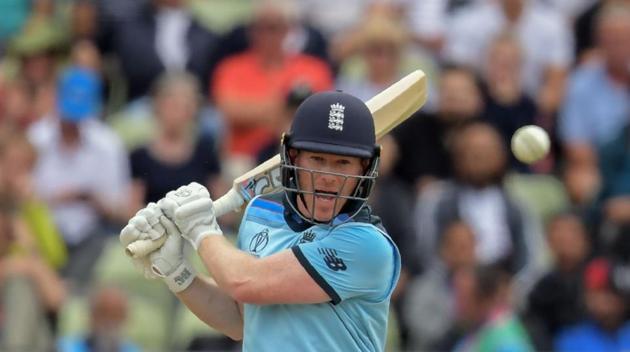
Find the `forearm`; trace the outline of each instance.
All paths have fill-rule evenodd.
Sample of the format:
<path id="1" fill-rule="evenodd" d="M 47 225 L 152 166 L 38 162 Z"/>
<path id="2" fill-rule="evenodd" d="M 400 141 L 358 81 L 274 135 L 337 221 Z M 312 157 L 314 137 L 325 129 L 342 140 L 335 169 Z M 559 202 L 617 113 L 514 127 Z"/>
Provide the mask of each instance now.
<path id="1" fill-rule="evenodd" d="M 213 236 L 206 237 L 201 243 L 198 252 L 203 262 L 217 284 L 220 287 L 228 294 L 235 299 L 239 300 L 242 293 L 253 286 L 253 278 L 257 277 L 256 270 L 256 258 L 248 254 L 237 249 L 222 236 Z"/>
<path id="2" fill-rule="evenodd" d="M 44 305 L 49 309 L 55 311 L 59 309 L 65 299 L 66 293 L 66 288 L 64 283 L 57 273 L 45 264 L 39 259 L 29 259 L 33 260 L 31 270 L 31 277 L 35 285 Z"/>
<path id="3" fill-rule="evenodd" d="M 197 277 L 187 289 L 177 294 L 177 296 L 196 316 L 207 324 L 235 340 L 241 340 L 243 335 L 243 321 L 238 302 L 237 302 L 219 288 L 215 282 L 208 278 Z"/>
<path id="4" fill-rule="evenodd" d="M 241 99 L 230 99 L 226 98 L 221 100 L 218 104 L 219 108 L 224 114 L 229 123 L 234 126 L 266 126 L 276 122 L 282 111 L 282 107 L 281 100 L 272 98 L 265 101 L 244 101 Z"/>

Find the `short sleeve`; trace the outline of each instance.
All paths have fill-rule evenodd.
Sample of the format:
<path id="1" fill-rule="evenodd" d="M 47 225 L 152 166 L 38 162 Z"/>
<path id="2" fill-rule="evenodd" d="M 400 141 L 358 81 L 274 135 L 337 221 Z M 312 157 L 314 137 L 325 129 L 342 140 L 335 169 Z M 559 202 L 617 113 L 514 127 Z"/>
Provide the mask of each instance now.
<path id="1" fill-rule="evenodd" d="M 591 110 L 584 104 L 588 104 L 589 99 L 586 99 L 589 95 L 586 83 L 589 83 L 582 74 L 578 74 L 571 78 L 568 85 L 566 98 L 560 112 L 559 120 L 558 124 L 559 136 L 563 143 L 568 143 L 591 142 L 592 137 L 592 132 L 590 124 L 589 111 Z"/>
<path id="2" fill-rule="evenodd" d="M 328 294 L 334 304 L 353 297 L 364 296 L 375 301 L 381 301 L 390 295 L 398 279 L 400 268 L 400 259 L 398 250 L 390 240 L 373 227 L 367 224 L 363 226 L 343 226 L 335 229 L 333 233 L 320 241 L 301 244 L 292 248 L 293 252 L 309 274 Z"/>

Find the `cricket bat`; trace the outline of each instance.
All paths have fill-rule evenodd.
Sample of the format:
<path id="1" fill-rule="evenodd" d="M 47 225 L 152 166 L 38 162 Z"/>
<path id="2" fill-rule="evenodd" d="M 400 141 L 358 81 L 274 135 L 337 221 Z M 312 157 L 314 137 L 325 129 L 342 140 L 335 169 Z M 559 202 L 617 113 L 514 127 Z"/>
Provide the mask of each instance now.
<path id="1" fill-rule="evenodd" d="M 390 86 L 365 103 L 374 117 L 376 139 L 379 139 L 408 118 L 421 107 L 423 106 L 427 98 L 427 86 L 425 74 L 420 70 L 416 70 Z M 256 196 L 273 191 L 281 187 L 280 169 L 281 159 L 279 153 L 275 156 L 235 179 L 232 188 L 224 195 L 214 202 L 215 215 L 219 217 L 229 212 L 238 210 Z M 127 255 L 137 258 L 145 256 L 161 246 L 167 238 L 163 235 L 159 240 L 142 240 L 129 244 L 126 249 Z"/>

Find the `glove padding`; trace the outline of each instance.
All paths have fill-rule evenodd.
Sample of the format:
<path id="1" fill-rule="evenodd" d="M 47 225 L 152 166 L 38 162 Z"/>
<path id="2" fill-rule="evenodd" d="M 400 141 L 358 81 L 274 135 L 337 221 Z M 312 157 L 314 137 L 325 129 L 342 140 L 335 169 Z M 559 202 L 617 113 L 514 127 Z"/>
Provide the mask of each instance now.
<path id="1" fill-rule="evenodd" d="M 207 189 L 203 186 L 195 182 L 188 185 L 179 187 L 178 189 L 167 193 L 166 197 L 159 201 L 158 205 L 164 213 L 169 219 L 173 220 L 181 232 L 183 237 L 187 239 L 196 251 L 204 237 L 212 235 L 222 235 L 222 232 L 216 221 L 214 214 L 213 202 Z"/>
<path id="2" fill-rule="evenodd" d="M 186 289 L 193 281 L 196 276 L 196 272 L 189 263 L 186 258 L 187 249 L 190 245 L 185 242 L 175 224 L 165 216 L 161 216 L 160 221 L 168 236 L 163 246 L 149 255 L 152 273 L 157 277 L 162 278 L 172 292 L 177 293 Z"/>
<path id="3" fill-rule="evenodd" d="M 140 240 L 155 240 L 166 235 L 166 231 L 160 222 L 160 217 L 164 216 L 163 213 L 156 203 L 149 203 L 146 207 L 138 211 L 135 216 L 131 218 L 126 226 L 122 230 L 119 237 L 121 243 L 124 249 L 131 243 Z M 157 277 L 151 269 L 151 262 L 149 256 L 133 259 L 134 266 L 139 269 L 145 278 L 153 279 Z"/>

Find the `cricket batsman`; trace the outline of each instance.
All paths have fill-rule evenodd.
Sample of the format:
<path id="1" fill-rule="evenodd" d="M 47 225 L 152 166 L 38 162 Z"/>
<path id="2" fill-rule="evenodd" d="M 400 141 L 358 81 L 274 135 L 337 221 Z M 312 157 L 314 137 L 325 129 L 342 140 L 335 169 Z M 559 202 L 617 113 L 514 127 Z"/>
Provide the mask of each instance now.
<path id="1" fill-rule="evenodd" d="M 295 115 L 290 132 L 283 137 L 281 148 L 282 191 L 254 198 L 246 208 L 238 233 L 237 248 L 224 238 L 215 218 L 209 192 L 201 185 L 193 183 L 170 192 L 156 204 L 151 203 L 137 213 L 122 231 L 120 237 L 123 245 L 164 234 L 168 236 L 163 246 L 146 257 L 135 260 L 147 276 L 160 277 L 184 304 L 201 320 L 235 340 L 243 340 L 243 351 L 384 351 L 390 299 L 400 274 L 400 258 L 398 250 L 366 203 L 376 180 L 380 149 L 376 143 L 373 118 L 367 106 L 358 98 L 342 92 L 324 92 L 312 95 L 301 104 Z M 187 262 L 184 249 L 190 243 L 202 260 L 212 279 L 196 274 Z"/>

